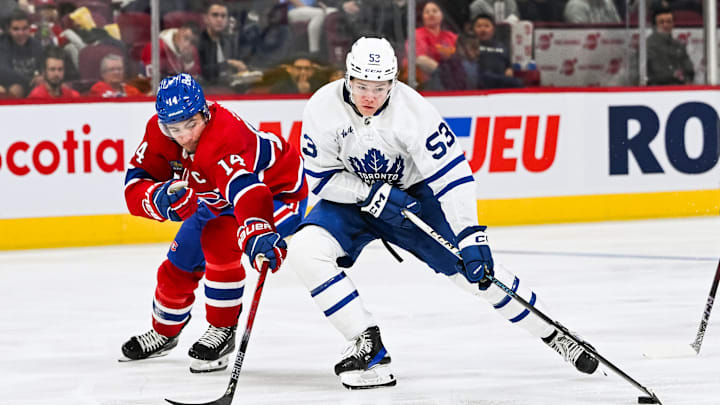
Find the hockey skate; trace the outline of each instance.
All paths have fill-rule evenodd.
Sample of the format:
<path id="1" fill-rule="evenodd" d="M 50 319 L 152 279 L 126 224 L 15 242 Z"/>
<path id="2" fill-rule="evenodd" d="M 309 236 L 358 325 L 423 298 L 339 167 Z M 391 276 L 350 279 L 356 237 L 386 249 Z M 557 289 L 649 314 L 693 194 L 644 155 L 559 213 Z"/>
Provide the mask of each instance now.
<path id="1" fill-rule="evenodd" d="M 563 334 L 556 331 L 548 337 L 542 339 L 546 344 L 561 355 L 564 359 L 566 361 L 574 365 L 577 370 L 583 373 L 590 374 L 594 373 L 598 367 L 599 361 L 574 341 Z"/>
<path id="2" fill-rule="evenodd" d="M 367 329 L 356 338 L 345 351 L 340 362 L 335 365 L 335 373 L 339 376 L 344 387 L 351 389 L 366 389 L 387 386 L 394 386 L 397 382 L 389 366 L 391 360 L 381 340 L 380 332 L 378 326 L 372 326 Z"/>
<path id="3" fill-rule="evenodd" d="M 128 341 L 123 344 L 122 350 L 125 357 L 118 360 L 124 362 L 159 357 L 166 356 L 170 350 L 177 346 L 179 334 L 173 337 L 167 337 L 158 333 L 153 329 L 143 334 L 131 337 Z"/>
<path id="4" fill-rule="evenodd" d="M 235 336 L 236 326 L 218 328 L 210 325 L 208 329 L 203 335 L 189 350 L 188 355 L 194 359 L 189 366 L 192 373 L 200 373 L 218 371 L 226 369 L 228 365 L 228 358 L 235 348 Z"/>

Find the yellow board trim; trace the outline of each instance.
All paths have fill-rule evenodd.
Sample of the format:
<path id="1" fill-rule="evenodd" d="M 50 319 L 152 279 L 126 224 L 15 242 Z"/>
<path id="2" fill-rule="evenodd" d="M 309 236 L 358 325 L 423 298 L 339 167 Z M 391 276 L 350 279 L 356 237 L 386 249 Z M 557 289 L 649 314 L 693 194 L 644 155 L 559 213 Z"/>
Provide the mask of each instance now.
<path id="1" fill-rule="evenodd" d="M 511 199 L 479 200 L 477 204 L 480 223 L 495 226 L 641 219 L 671 217 L 718 215 L 720 211 L 720 189 L 707 190 L 648 193 L 595 195 Z M 68 247 L 98 245 L 170 242 L 179 228 L 179 223 L 163 223 L 124 214 L 114 215 L 9 219 L 0 220 L 0 250 Z"/>
<path id="2" fill-rule="evenodd" d="M 71 247 L 98 245 L 129 244 L 163 242 L 170 242 L 179 228 L 180 223 L 170 222 L 160 223 L 156 221 L 132 216 L 128 214 L 113 215 L 81 216 L 10 219 L 0 220 L 0 250 Z"/>
<path id="3" fill-rule="evenodd" d="M 546 197 L 523 199 L 477 200 L 480 223 L 491 225 L 520 225 L 577 222 L 648 219 L 652 218 L 718 215 L 720 211 L 720 189 L 706 190 L 646 193 Z"/>

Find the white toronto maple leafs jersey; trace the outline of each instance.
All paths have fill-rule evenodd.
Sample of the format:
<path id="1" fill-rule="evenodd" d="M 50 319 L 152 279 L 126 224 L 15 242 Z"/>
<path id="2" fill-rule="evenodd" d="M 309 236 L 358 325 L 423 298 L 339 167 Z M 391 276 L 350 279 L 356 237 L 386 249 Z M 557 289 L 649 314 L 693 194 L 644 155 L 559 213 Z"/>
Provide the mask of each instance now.
<path id="1" fill-rule="evenodd" d="M 412 88 L 400 82 L 395 85 L 386 104 L 372 117 L 362 117 L 352 105 L 343 80 L 339 79 L 321 88 L 310 98 L 304 110 L 301 145 L 310 190 L 320 198 L 339 203 L 357 203 L 367 199 L 371 184 L 377 181 L 387 182 L 404 190 L 425 180 L 440 201 L 445 216 L 456 234 L 466 227 L 478 224 L 476 203 L 475 184 L 469 165 L 453 133 L 434 107 Z"/>

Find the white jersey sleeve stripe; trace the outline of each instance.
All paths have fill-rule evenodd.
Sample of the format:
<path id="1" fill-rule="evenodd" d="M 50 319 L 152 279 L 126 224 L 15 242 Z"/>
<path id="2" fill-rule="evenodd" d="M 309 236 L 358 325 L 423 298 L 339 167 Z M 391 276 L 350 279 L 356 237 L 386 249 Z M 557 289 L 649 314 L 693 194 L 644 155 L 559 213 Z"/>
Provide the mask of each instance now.
<path id="1" fill-rule="evenodd" d="M 448 184 L 441 190 L 435 194 L 435 198 L 439 198 L 454 188 L 466 183 L 471 183 L 475 181 L 473 177 L 472 176 L 468 176 L 456 180 L 451 182 Z"/>
<path id="2" fill-rule="evenodd" d="M 464 155 L 460 155 L 447 164 L 435 173 L 424 180 L 428 183 L 428 184 L 440 178 L 446 174 L 456 166 L 462 162 L 466 160 Z"/>

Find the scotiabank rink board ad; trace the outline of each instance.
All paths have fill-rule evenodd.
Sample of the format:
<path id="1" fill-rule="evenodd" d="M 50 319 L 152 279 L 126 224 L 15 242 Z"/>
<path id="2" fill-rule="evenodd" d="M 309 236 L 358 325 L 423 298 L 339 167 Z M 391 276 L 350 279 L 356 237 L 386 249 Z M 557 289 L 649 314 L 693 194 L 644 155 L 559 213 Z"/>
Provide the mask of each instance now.
<path id="1" fill-rule="evenodd" d="M 448 123 L 431 134 L 421 134 L 429 151 L 438 151 L 457 141 L 463 148 L 475 177 L 480 221 L 494 225 L 662 217 L 717 214 L 720 207 L 720 123 L 720 93 L 710 89 L 662 91 L 511 93 L 428 97 Z M 152 101 L 142 102 L 111 102 L 0 106 L 0 117 L 5 126 L 0 141 L 0 185 L 4 193 L 0 205 L 0 249 L 169 240 L 173 230 L 158 233 L 135 225 L 146 219 L 130 220 L 123 198 L 124 173 L 143 136 L 145 125 L 155 111 Z M 290 140 L 297 148 L 303 148 L 301 120 L 305 99 L 241 100 L 218 100 L 260 130 L 273 132 Z M 86 231 L 85 224 L 106 227 L 102 242 L 91 236 L 73 239 L 72 233 Z M 47 242 L 41 231 L 51 224 L 69 241 Z"/>

